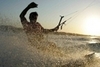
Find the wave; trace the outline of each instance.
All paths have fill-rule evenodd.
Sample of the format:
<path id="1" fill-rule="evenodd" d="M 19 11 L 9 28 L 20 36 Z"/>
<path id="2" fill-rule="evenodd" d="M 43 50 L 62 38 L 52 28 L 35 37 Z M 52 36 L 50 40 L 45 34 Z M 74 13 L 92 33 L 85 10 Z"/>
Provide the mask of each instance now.
<path id="1" fill-rule="evenodd" d="M 99 54 L 100 50 L 100 43 L 88 43 L 87 45 L 90 49 L 91 51 L 98 52 Z"/>

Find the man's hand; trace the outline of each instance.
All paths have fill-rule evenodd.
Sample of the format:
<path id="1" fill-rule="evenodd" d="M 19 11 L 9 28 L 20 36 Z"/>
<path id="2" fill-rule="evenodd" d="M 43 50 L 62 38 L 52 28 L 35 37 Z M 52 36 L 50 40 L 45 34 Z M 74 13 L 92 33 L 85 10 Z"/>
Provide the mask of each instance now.
<path id="1" fill-rule="evenodd" d="M 28 8 L 35 8 L 39 5 L 33 2 L 31 2 L 28 6 Z"/>

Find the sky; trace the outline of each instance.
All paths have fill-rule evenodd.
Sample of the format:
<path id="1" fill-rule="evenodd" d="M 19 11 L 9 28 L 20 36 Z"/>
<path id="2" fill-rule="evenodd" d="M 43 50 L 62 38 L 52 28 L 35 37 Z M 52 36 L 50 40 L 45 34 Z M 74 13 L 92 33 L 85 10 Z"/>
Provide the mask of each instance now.
<path id="1" fill-rule="evenodd" d="M 0 24 L 3 24 L 14 25 L 18 27 L 22 27 L 19 16 L 22 11 L 25 7 L 32 2 L 34 2 L 38 4 L 38 8 L 31 9 L 28 11 L 26 17 L 28 21 L 28 17 L 30 12 L 34 12 L 34 11 L 38 12 L 39 16 L 38 15 L 38 20 L 37 20 L 43 27 L 48 29 L 53 28 L 57 25 L 60 19 L 60 15 L 64 17 L 62 21 L 62 22 L 66 20 L 68 21 L 66 22 L 64 26 L 63 24 L 63 28 L 62 30 L 58 30 L 60 31 L 74 33 L 85 34 L 96 35 L 100 35 L 100 26 L 99 28 L 100 22 L 100 0 L 0 0 Z M 3 22 L 2 20 L 3 18 Z"/>

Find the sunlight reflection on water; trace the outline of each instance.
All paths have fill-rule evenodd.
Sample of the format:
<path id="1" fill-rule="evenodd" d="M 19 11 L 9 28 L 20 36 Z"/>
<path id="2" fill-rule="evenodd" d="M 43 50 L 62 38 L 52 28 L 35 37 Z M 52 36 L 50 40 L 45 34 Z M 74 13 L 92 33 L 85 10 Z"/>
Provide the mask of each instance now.
<path id="1" fill-rule="evenodd" d="M 100 38 L 96 36 L 91 36 L 88 42 L 90 44 L 93 46 L 93 49 L 95 49 L 96 48 L 96 50 L 100 50 L 98 49 L 100 44 Z M 94 51 L 95 54 L 95 57 L 97 57 L 98 59 L 100 59 L 100 52 L 96 52 Z M 98 48 L 97 47 L 98 47 Z"/>
<path id="2" fill-rule="evenodd" d="M 88 43 L 94 43 L 92 44 L 99 43 L 100 43 L 99 38 L 100 37 L 95 36 L 91 36 L 89 39 Z"/>
<path id="3" fill-rule="evenodd" d="M 89 43 L 97 43 L 97 41 L 96 40 L 93 40 L 89 41 Z"/>

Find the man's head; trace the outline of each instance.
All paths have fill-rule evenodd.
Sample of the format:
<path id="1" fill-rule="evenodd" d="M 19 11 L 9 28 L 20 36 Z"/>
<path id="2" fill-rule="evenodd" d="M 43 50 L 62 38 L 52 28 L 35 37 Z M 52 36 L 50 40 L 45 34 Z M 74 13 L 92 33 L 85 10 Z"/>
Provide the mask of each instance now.
<path id="1" fill-rule="evenodd" d="M 30 21 L 32 21 L 36 22 L 37 20 L 38 15 L 37 12 L 33 12 L 29 14 L 31 15 L 29 17 Z"/>

